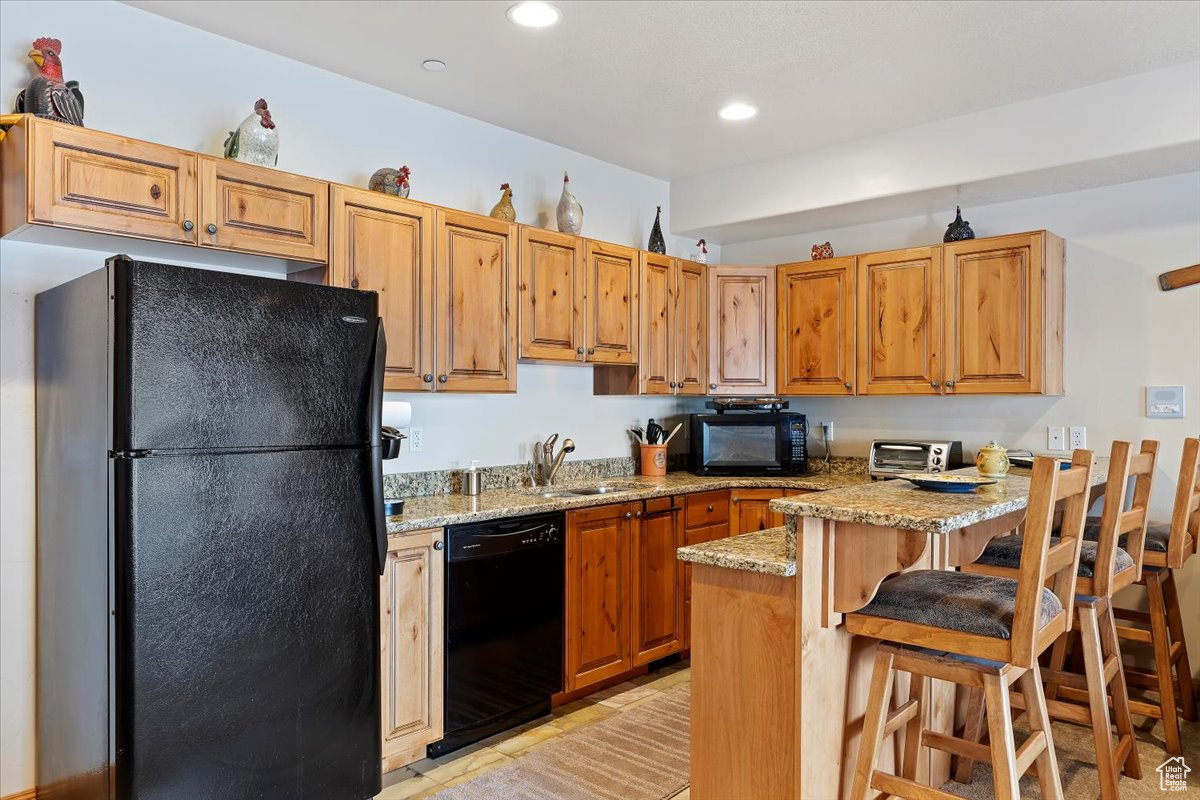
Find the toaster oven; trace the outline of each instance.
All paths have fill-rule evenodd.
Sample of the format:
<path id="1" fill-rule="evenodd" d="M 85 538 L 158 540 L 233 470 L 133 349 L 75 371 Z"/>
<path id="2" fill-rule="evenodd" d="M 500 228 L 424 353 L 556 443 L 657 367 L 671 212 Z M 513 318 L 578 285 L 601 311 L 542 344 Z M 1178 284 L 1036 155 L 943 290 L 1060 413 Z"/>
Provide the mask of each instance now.
<path id="1" fill-rule="evenodd" d="M 869 473 L 872 478 L 885 478 L 896 474 L 914 472 L 938 473 L 963 467 L 962 441 L 888 440 L 874 440 L 871 445 L 869 459 Z"/>

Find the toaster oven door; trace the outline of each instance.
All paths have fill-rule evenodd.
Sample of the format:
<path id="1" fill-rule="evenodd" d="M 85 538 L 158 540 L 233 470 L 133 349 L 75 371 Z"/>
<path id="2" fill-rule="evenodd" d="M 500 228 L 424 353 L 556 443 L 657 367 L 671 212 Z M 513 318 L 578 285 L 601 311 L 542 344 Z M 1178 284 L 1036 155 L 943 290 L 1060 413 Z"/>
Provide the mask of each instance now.
<path id="1" fill-rule="evenodd" d="M 929 464 L 929 450 L 927 446 L 919 445 L 891 444 L 882 444 L 876 446 L 873 454 L 871 467 L 874 471 L 889 472 L 924 472 L 928 470 Z"/>

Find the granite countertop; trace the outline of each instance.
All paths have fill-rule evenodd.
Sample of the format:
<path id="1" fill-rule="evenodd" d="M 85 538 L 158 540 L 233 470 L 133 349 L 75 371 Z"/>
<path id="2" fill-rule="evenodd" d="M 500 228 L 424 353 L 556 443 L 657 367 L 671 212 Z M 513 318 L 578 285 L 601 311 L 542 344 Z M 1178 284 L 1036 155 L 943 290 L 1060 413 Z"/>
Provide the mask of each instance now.
<path id="1" fill-rule="evenodd" d="M 796 557 L 788 554 L 786 540 L 787 532 L 785 526 L 768 529 L 680 548 L 677 553 L 680 560 L 696 564 L 709 565 L 786 577 L 794 576 L 796 572 Z"/>
<path id="2" fill-rule="evenodd" d="M 663 477 L 628 476 L 616 478 L 593 479 L 576 485 L 595 485 L 599 483 L 644 487 L 625 492 L 587 496 L 542 498 L 537 493 L 571 488 L 570 483 L 541 488 L 520 488 L 487 490 L 476 496 L 457 494 L 440 494 L 406 498 L 404 514 L 388 518 L 388 534 L 420 529 L 484 521 L 493 519 L 596 506 L 711 490 L 742 488 L 785 488 L 821 491 L 853 486 L 869 481 L 866 472 L 822 474 L 788 477 L 702 477 L 689 472 L 673 472 Z"/>

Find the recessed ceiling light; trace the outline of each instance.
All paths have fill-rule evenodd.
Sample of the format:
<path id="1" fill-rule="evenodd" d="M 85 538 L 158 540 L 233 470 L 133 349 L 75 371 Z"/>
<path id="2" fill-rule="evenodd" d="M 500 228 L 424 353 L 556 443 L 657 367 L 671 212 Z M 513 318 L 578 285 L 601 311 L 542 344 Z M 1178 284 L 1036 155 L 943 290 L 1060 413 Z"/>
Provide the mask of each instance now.
<path id="1" fill-rule="evenodd" d="M 560 21 L 561 15 L 560 10 L 552 4 L 535 0 L 525 0 L 510 7 L 507 12 L 507 17 L 511 22 L 525 27 L 538 28 L 550 27 Z"/>
<path id="2" fill-rule="evenodd" d="M 730 121 L 739 121 L 749 119 L 755 116 L 758 112 L 757 108 L 748 104 L 740 102 L 733 102 L 720 109 L 719 114 L 720 118 Z"/>
<path id="3" fill-rule="evenodd" d="M 429 71 L 443 71 L 446 67 L 445 62 L 437 59 L 427 59 L 422 62 L 422 67 Z"/>

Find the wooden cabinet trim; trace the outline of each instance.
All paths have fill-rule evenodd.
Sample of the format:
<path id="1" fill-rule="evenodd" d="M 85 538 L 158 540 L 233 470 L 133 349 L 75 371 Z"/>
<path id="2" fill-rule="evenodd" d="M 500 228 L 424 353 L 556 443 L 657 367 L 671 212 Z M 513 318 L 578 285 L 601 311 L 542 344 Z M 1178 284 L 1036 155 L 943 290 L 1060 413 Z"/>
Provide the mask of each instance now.
<path id="1" fill-rule="evenodd" d="M 784 395 L 824 395 L 845 396 L 854 394 L 856 371 L 855 337 L 856 331 L 856 257 L 841 258 L 779 265 L 777 269 L 777 391 Z M 792 287 L 830 279 L 835 280 L 834 297 L 819 298 L 826 302 L 816 309 L 798 308 L 793 303 Z M 811 303 L 819 299 L 815 292 L 804 292 L 801 302 Z M 803 316 L 805 310 L 815 312 Z"/>

